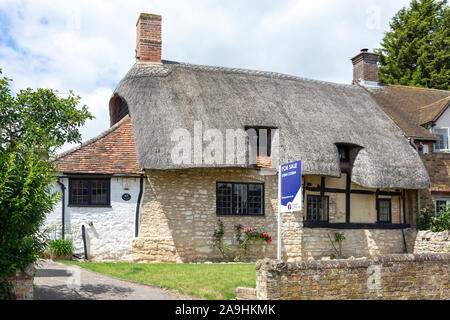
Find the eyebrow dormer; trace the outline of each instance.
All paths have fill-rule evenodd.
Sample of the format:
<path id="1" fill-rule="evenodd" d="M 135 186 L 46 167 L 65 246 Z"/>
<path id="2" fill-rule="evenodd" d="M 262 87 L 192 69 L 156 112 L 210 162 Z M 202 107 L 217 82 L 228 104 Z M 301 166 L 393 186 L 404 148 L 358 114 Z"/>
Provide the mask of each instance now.
<path id="1" fill-rule="evenodd" d="M 336 143 L 337 152 L 340 164 L 341 170 L 343 172 L 350 172 L 350 171 L 357 156 L 359 152 L 363 147 L 354 144 L 346 143 Z"/>
<path id="2" fill-rule="evenodd" d="M 127 103 L 123 98 L 116 94 L 111 98 L 110 103 L 110 126 L 112 126 L 119 121 L 129 114 L 128 104 Z"/>

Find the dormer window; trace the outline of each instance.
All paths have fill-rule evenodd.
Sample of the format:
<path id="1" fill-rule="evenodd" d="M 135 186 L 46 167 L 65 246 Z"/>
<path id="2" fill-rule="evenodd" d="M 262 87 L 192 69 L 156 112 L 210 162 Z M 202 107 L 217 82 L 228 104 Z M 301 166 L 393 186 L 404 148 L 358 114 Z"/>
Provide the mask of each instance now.
<path id="1" fill-rule="evenodd" d="M 272 152 L 272 145 L 273 133 L 272 131 L 277 129 L 274 127 L 249 127 L 251 126 L 245 128 L 246 132 L 251 140 L 251 144 L 256 148 L 256 157 L 270 157 Z"/>
<path id="2" fill-rule="evenodd" d="M 338 146 L 338 151 L 340 163 L 349 163 L 350 161 L 350 154 L 349 147 L 345 146 Z"/>

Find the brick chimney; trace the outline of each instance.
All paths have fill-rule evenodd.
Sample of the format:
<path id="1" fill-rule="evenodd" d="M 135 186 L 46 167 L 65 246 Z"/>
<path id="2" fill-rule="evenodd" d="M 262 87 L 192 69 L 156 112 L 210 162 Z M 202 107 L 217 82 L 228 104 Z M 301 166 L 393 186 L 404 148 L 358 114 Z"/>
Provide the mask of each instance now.
<path id="1" fill-rule="evenodd" d="M 377 66 L 378 58 L 378 54 L 368 52 L 368 49 L 362 49 L 360 53 L 351 59 L 353 66 L 353 84 L 368 85 L 374 86 L 378 85 L 378 64 Z"/>
<path id="2" fill-rule="evenodd" d="M 141 13 L 137 21 L 136 28 L 136 61 L 144 63 L 161 63 L 161 50 L 162 46 L 161 25 L 161 21 L 162 19 L 160 15 Z"/>

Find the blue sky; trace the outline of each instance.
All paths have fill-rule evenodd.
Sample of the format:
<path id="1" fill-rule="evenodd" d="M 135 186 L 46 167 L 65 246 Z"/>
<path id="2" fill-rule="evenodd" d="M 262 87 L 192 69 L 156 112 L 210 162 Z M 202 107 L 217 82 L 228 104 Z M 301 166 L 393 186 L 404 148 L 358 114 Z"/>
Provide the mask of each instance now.
<path id="1" fill-rule="evenodd" d="M 59 90 L 63 94 L 71 90 L 83 97 L 83 101 L 96 117 L 82 128 L 83 140 L 87 140 L 107 129 L 109 125 L 108 101 L 116 85 L 134 63 L 135 35 L 135 23 L 140 12 L 156 13 L 163 16 L 163 59 L 210 65 L 214 65 L 280 72 L 309 78 L 342 83 L 350 83 L 352 79 L 352 67 L 349 59 L 358 53 L 361 48 L 373 49 L 378 47 L 393 15 L 402 7 L 408 4 L 409 0 L 279 0 L 275 1 L 259 0 L 234 1 L 200 0 L 181 1 L 165 0 L 128 0 L 125 7 L 123 1 L 107 0 L 54 1 L 50 0 L 1 0 L 0 5 L 0 66 L 5 76 L 14 79 L 14 90 L 29 87 L 47 87 Z"/>

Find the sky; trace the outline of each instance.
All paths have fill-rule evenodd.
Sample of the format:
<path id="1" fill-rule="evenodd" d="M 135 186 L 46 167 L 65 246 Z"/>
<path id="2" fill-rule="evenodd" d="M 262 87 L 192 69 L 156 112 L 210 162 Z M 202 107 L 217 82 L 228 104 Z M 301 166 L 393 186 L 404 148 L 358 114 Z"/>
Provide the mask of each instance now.
<path id="1" fill-rule="evenodd" d="M 5 76 L 13 79 L 13 90 L 42 87 L 56 89 L 63 95 L 70 90 L 83 97 L 82 103 L 87 105 L 96 118 L 87 122 L 81 130 L 84 142 L 109 128 L 109 100 L 116 86 L 135 62 L 136 22 L 140 12 L 162 14 L 162 59 L 199 64 L 271 71 L 320 80 L 342 83 L 352 83 L 352 67 L 350 59 L 363 48 L 374 49 L 379 47 L 384 33 L 389 30 L 389 22 L 398 10 L 408 5 L 409 0 L 229 0 L 192 0 L 186 1 L 176 0 L 73 0 L 0 0 L 0 68 Z M 65 150 L 73 146 L 67 145 L 60 150 Z"/>

